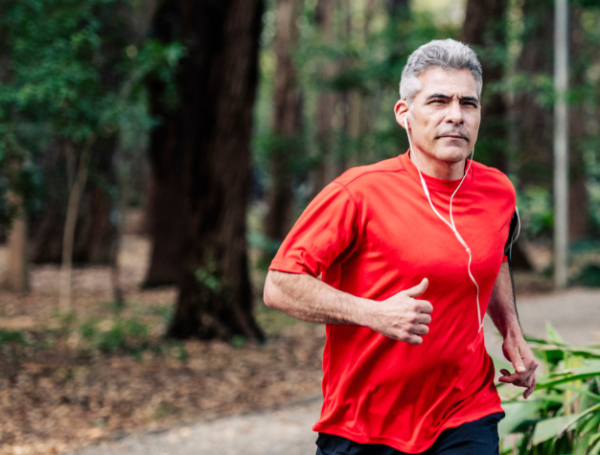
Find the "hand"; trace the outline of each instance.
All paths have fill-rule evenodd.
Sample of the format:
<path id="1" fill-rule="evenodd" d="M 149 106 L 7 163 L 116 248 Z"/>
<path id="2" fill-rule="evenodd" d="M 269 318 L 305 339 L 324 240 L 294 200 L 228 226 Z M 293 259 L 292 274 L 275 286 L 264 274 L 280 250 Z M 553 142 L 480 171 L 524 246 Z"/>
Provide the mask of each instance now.
<path id="1" fill-rule="evenodd" d="M 537 383 L 535 373 L 535 371 L 539 365 L 532 352 L 521 334 L 517 335 L 507 336 L 502 347 L 504 355 L 513 365 L 516 373 L 510 374 L 509 370 L 503 369 L 499 371 L 504 375 L 499 378 L 499 382 L 510 383 L 520 387 L 527 387 L 523 395 L 525 399 L 529 397 L 534 390 Z"/>
<path id="2" fill-rule="evenodd" d="M 424 335 L 428 333 L 429 329 L 427 325 L 431 322 L 431 314 L 433 307 L 430 302 L 422 300 L 415 299 L 424 293 L 428 286 L 428 281 L 425 277 L 418 285 L 406 290 L 404 290 L 384 301 L 379 302 L 372 306 L 372 311 L 370 315 L 371 322 L 367 325 L 374 330 L 390 338 L 416 345 L 420 344 L 424 341 L 420 335 Z"/>

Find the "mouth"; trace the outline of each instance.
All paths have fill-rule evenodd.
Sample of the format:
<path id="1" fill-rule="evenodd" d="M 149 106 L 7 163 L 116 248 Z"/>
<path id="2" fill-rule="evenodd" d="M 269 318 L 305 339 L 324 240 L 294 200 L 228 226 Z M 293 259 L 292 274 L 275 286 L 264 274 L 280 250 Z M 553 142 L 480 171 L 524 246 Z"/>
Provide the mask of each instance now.
<path id="1" fill-rule="evenodd" d="M 467 137 L 459 134 L 444 134 L 446 135 L 441 135 L 435 138 L 437 139 L 441 138 L 460 139 L 464 140 L 468 142 L 469 141 Z"/>

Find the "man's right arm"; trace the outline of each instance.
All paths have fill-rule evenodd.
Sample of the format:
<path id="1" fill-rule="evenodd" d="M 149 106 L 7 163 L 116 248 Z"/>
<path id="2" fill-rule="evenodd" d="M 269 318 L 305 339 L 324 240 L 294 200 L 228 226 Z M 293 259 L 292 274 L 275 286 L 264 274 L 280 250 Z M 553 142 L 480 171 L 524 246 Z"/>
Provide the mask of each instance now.
<path id="1" fill-rule="evenodd" d="M 429 330 L 427 326 L 431 321 L 432 304 L 423 300 L 415 300 L 427 290 L 428 280 L 424 279 L 415 287 L 404 290 L 384 301 L 375 301 L 354 296 L 334 288 L 310 275 L 288 273 L 277 271 L 269 271 L 264 287 L 264 301 L 267 306 L 280 310 L 289 315 L 305 321 L 321 323 L 358 325 L 368 327 L 393 339 L 414 344 L 421 344 L 423 340 L 421 336 L 427 334 Z"/>

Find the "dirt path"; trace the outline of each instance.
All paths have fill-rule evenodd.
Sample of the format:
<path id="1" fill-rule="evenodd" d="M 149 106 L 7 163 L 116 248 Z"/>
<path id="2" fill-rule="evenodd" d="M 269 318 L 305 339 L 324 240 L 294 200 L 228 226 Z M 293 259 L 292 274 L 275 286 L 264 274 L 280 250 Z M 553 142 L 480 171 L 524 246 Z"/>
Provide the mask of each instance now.
<path id="1" fill-rule="evenodd" d="M 117 442 L 103 442 L 98 445 L 72 453 L 76 455 L 207 455 L 211 454 L 232 455 L 290 455 L 315 454 L 315 435 L 310 429 L 318 417 L 320 409 L 320 397 L 293 404 L 284 409 L 266 411 L 194 424 L 158 434 L 143 434 L 133 435 Z M 520 299 L 519 308 L 520 318 L 525 332 L 544 337 L 546 322 L 551 322 L 567 341 L 576 344 L 600 343 L 600 291 L 595 290 L 574 289 L 560 293 Z M 487 348 L 493 356 L 501 357 L 500 340 L 490 321 L 486 318 L 485 328 Z"/>

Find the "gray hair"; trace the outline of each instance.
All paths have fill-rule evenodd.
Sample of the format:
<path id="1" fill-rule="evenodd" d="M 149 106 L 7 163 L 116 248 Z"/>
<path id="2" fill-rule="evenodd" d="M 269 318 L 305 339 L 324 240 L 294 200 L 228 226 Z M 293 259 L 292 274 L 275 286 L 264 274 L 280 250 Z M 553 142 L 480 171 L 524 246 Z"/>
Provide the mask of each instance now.
<path id="1" fill-rule="evenodd" d="M 400 98 L 411 104 L 417 94 L 422 88 L 418 76 L 430 68 L 434 67 L 438 67 L 448 71 L 464 70 L 465 69 L 470 70 L 477 82 L 478 98 L 481 99 L 482 83 L 482 67 L 474 51 L 468 46 L 452 39 L 447 39 L 443 40 L 434 40 L 421 46 L 411 54 L 403 70 L 400 83 Z"/>

